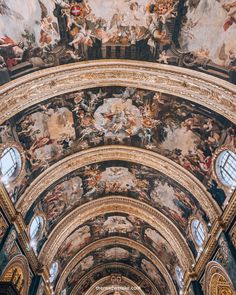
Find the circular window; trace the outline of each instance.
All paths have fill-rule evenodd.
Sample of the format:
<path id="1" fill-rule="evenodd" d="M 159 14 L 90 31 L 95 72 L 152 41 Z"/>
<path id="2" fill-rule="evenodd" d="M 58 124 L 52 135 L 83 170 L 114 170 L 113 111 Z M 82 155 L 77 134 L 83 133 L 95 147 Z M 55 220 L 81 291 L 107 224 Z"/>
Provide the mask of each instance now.
<path id="1" fill-rule="evenodd" d="M 20 154 L 16 148 L 12 147 L 7 147 L 9 148 L 4 149 L 0 157 L 0 170 L 1 180 L 5 183 L 15 179 L 18 175 L 20 171 L 21 167 L 21 158 Z"/>
<path id="2" fill-rule="evenodd" d="M 205 237 L 205 233 L 204 226 L 199 220 L 195 219 L 191 222 L 191 230 L 195 241 L 198 246 L 201 247 L 204 243 Z"/>
<path id="3" fill-rule="evenodd" d="M 37 240 L 39 238 L 43 228 L 43 217 L 41 216 L 36 216 L 33 220 L 30 227 L 30 236 L 31 240 Z"/>
<path id="4" fill-rule="evenodd" d="M 58 271 L 58 264 L 59 263 L 56 262 L 52 263 L 49 273 L 50 273 L 50 280 L 51 284 L 55 279 Z"/>
<path id="5" fill-rule="evenodd" d="M 229 150 L 224 150 L 218 157 L 216 163 L 216 172 L 218 177 L 223 184 L 227 186 L 236 186 L 236 154 L 233 152 Z"/>
<path id="6" fill-rule="evenodd" d="M 180 288 L 183 288 L 183 284 L 184 274 L 182 270 L 179 266 L 176 266 L 176 270 L 175 268 L 177 280 Z"/>

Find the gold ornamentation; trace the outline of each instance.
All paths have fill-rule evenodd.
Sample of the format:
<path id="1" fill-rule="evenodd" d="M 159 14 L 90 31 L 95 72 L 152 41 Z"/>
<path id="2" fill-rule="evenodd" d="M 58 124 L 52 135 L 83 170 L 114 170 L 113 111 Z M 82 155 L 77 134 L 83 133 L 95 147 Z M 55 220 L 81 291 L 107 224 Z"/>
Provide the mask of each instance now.
<path id="1" fill-rule="evenodd" d="M 236 121 L 235 115 L 236 107 L 235 99 L 236 95 L 235 86 L 223 80 L 201 73 L 191 70 L 172 66 L 140 61 L 108 60 L 84 62 L 55 67 L 36 72 L 6 84 L 0 87 L 0 108 L 1 118 L 0 123 L 4 122 L 11 117 L 30 106 L 52 97 L 58 95 L 87 88 L 105 86 L 128 86 L 141 88 L 176 95 L 205 106 L 217 112 L 235 123 Z"/>
<path id="2" fill-rule="evenodd" d="M 234 246 L 236 250 L 236 224 L 235 224 L 231 232 L 230 233 L 232 243 Z"/>
<path id="3" fill-rule="evenodd" d="M 101 198 L 97 200 L 87 203 L 77 208 L 67 215 L 55 228 L 49 236 L 47 241 L 44 245 L 39 255 L 39 260 L 46 265 L 50 264 L 63 241 L 80 225 L 84 223 L 88 220 L 99 215 L 109 212 L 118 212 L 127 213 L 139 218 L 141 217 L 143 220 L 155 228 L 157 228 L 160 233 L 170 244 L 176 251 L 178 257 L 183 267 L 187 269 L 194 261 L 193 255 L 188 246 L 185 239 L 174 224 L 165 216 L 161 212 L 142 202 L 125 197 L 119 196 L 111 196 L 109 197 Z"/>
<path id="4" fill-rule="evenodd" d="M 212 262 L 209 262 L 206 268 L 205 280 L 204 282 L 205 290 L 205 294 L 208 295 L 235 295 L 236 293 L 233 287 L 233 285 L 231 281 L 223 267 L 218 263 L 214 261 L 210 261 Z"/>
<path id="5" fill-rule="evenodd" d="M 204 210 L 208 213 L 211 223 L 219 216 L 221 215 L 221 210 L 217 204 L 206 190 L 203 184 L 193 175 L 181 166 L 169 159 L 154 152 L 134 147 L 120 146 L 111 145 L 113 146 L 108 146 L 93 148 L 73 154 L 58 162 L 49 168 L 33 181 L 30 186 L 20 198 L 16 204 L 16 208 L 21 211 L 22 215 L 25 215 L 33 203 L 44 190 L 65 175 L 84 166 L 110 160 L 119 160 L 136 163 L 155 169 L 172 178 L 177 182 L 188 190 L 199 202 Z"/>
<path id="6" fill-rule="evenodd" d="M 56 289 L 58 293 L 60 292 L 64 283 L 66 279 L 69 274 L 82 259 L 90 253 L 97 249 L 101 248 L 108 245 L 124 245 L 128 246 L 137 250 L 145 256 L 148 257 L 159 270 L 163 276 L 166 282 L 169 287 L 172 295 L 177 294 L 177 291 L 175 286 L 169 273 L 165 267 L 159 259 L 149 250 L 144 246 L 139 243 L 129 239 L 122 237 L 108 237 L 110 238 L 105 238 L 92 243 L 84 248 L 76 254 L 68 264 L 62 273 L 58 282 Z"/>
<path id="7" fill-rule="evenodd" d="M 3 274 L 0 278 L 0 281 L 13 281 L 13 282 L 16 286 L 18 290 L 21 295 L 25 295 L 28 294 L 28 289 L 30 284 L 30 280 L 29 265 L 27 259 L 22 255 L 17 255 L 10 261 L 3 272 Z"/>
<path id="8" fill-rule="evenodd" d="M 144 282 L 148 282 L 149 283 L 147 284 L 151 286 L 153 291 L 154 291 L 154 295 L 159 295 L 159 293 L 156 288 L 156 287 L 149 278 L 144 275 L 141 271 L 136 269 L 133 267 L 129 266 L 129 265 L 117 262 L 116 263 L 110 262 L 112 263 L 106 263 L 106 267 L 108 268 L 113 266 L 113 267 L 117 269 L 117 268 L 121 269 L 122 268 L 129 271 L 129 272 L 134 274 L 139 277 L 140 277 L 139 287 L 142 287 L 142 283 Z M 72 291 L 72 294 L 78 294 L 79 287 L 91 277 L 92 277 L 93 273 L 100 273 L 104 269 L 104 265 L 95 267 L 87 273 L 79 280 L 77 284 Z M 58 291 L 59 294 L 59 289 L 57 289 Z"/>

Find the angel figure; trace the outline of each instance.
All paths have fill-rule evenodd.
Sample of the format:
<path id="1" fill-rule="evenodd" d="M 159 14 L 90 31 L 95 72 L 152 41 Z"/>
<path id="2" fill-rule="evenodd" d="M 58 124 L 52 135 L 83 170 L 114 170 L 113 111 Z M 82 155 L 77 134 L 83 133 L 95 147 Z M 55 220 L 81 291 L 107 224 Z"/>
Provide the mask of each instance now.
<path id="1" fill-rule="evenodd" d="M 82 26 L 78 26 L 79 28 L 79 30 L 73 31 L 71 31 L 72 37 L 74 38 L 72 42 L 69 43 L 69 45 L 74 47 L 74 48 L 78 50 L 79 49 L 79 45 L 83 45 L 83 44 L 88 46 L 91 47 L 93 46 L 93 42 L 91 36 L 92 38 L 91 31 L 92 30 L 87 30 L 83 27 Z"/>
<path id="2" fill-rule="evenodd" d="M 22 42 L 17 43 L 9 37 L 6 34 L 4 37 L 0 38 L 0 55 L 4 58 L 5 62 L 6 63 L 8 68 L 10 68 L 15 65 L 21 62 L 23 56 L 24 50 L 24 43 Z"/>
<path id="3" fill-rule="evenodd" d="M 166 51 L 162 51 L 159 55 L 159 59 L 157 59 L 157 62 L 161 63 L 168 64 L 168 58 L 170 58 L 170 56 L 168 56 Z"/>
<path id="4" fill-rule="evenodd" d="M 176 2 L 171 9 L 168 10 L 164 13 L 160 15 L 161 22 L 164 24 L 168 23 L 166 22 L 169 21 L 172 17 L 173 19 L 176 15 L 176 7 L 178 3 L 179 2 Z"/>
<path id="5" fill-rule="evenodd" d="M 41 27 L 40 25 L 41 30 L 40 35 L 41 35 L 39 43 L 44 47 L 48 46 L 52 41 L 52 36 L 58 36 L 58 30 L 57 25 L 54 21 L 53 23 L 53 18 L 50 16 L 46 16 L 48 17 L 44 17 L 41 21 Z"/>
<path id="6" fill-rule="evenodd" d="M 232 1 L 234 2 L 222 5 L 223 8 L 228 12 L 228 16 L 226 20 L 225 21 L 224 26 L 223 24 L 224 31 L 227 31 L 230 27 L 231 26 L 235 23 L 236 23 L 236 1 Z"/>

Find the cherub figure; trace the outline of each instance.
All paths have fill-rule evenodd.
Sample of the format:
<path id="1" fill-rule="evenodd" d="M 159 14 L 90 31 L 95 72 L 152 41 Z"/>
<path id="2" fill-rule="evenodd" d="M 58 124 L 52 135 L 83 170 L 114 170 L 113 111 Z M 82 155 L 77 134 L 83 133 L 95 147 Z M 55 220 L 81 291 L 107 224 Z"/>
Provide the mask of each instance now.
<path id="1" fill-rule="evenodd" d="M 228 16 L 226 20 L 225 21 L 224 26 L 223 24 L 224 31 L 227 31 L 230 27 L 231 26 L 235 23 L 236 23 L 236 1 L 233 1 L 233 2 L 226 4 L 222 5 L 223 8 L 228 12 Z"/>

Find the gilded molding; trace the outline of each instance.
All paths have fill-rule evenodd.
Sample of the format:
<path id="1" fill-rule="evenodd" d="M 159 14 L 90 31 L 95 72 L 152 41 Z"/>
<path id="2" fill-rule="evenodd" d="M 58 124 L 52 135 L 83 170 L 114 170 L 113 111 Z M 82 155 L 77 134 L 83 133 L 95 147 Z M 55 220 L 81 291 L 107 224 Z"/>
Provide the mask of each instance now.
<path id="1" fill-rule="evenodd" d="M 4 276 L 8 270 L 12 270 L 17 267 L 18 267 L 22 270 L 24 286 L 23 290 L 21 293 L 21 295 L 27 295 L 30 283 L 30 276 L 29 265 L 28 261 L 24 255 L 19 254 L 11 259 L 6 266 L 2 273 L 2 276 L 0 277 L 0 281 L 4 281 Z"/>
<path id="2" fill-rule="evenodd" d="M 218 244 L 218 239 L 222 231 L 223 231 L 221 219 L 217 219 L 212 226 L 211 232 L 209 234 L 209 238 L 205 246 L 204 245 L 204 250 L 194 266 L 193 265 L 192 270 L 188 271 L 185 277 L 185 282 L 184 287 L 183 294 L 187 294 L 187 289 L 192 280 L 194 280 L 199 279 L 202 273 L 204 272 L 206 265 L 211 258 Z"/>
<path id="3" fill-rule="evenodd" d="M 200 277 L 200 276 L 204 270 L 206 265 L 211 258 L 218 244 L 218 239 L 222 231 L 230 225 L 235 217 L 236 207 L 236 191 L 234 191 L 234 193 L 231 198 L 221 217 L 216 220 L 212 226 L 211 232 L 209 234 L 209 238 L 206 244 L 202 253 L 193 269 L 193 272 L 188 272 L 185 278 L 185 289 L 184 287 L 185 292 L 187 292 L 187 288 L 192 280 L 201 278 Z"/>
<path id="4" fill-rule="evenodd" d="M 204 210 L 207 212 L 212 224 L 215 219 L 221 215 L 222 211 L 218 205 L 207 191 L 203 184 L 192 174 L 178 164 L 154 152 L 140 148 L 111 145 L 113 146 L 108 146 L 93 148 L 79 152 L 67 157 L 50 167 L 37 177 L 26 190 L 24 194 L 20 198 L 16 204 L 16 208 L 25 216 L 25 215 L 33 203 L 44 190 L 58 180 L 67 174 L 84 166 L 110 160 L 119 160 L 141 164 L 166 174 L 188 190 L 199 202 Z"/>
<path id="5" fill-rule="evenodd" d="M 229 201 L 229 202 L 226 207 L 222 215 L 222 220 L 225 226 L 225 227 L 229 226 L 235 217 L 236 213 L 236 190 L 235 190 Z"/>
<path id="6" fill-rule="evenodd" d="M 204 294 L 209 295 L 218 295 L 222 294 L 229 295 L 235 295 L 235 292 L 236 293 L 231 280 L 226 271 L 218 262 L 214 261 L 210 261 L 206 266 L 206 269 L 204 277 Z"/>
<path id="7" fill-rule="evenodd" d="M 15 217 L 17 213 L 17 212 L 6 190 L 2 184 L 0 182 L 0 203 L 2 208 L 3 208 L 6 215 L 10 221 L 14 221 Z"/>
<path id="8" fill-rule="evenodd" d="M 118 237 L 111 237 L 102 239 L 92 243 L 85 247 L 69 262 L 67 266 L 63 271 L 56 287 L 56 293 L 59 294 L 67 277 L 71 271 L 79 262 L 81 260 L 90 253 L 95 250 L 102 247 L 109 245 L 124 245 L 128 246 L 137 250 L 151 260 L 153 263 L 159 270 L 163 276 L 173 295 L 177 295 L 177 291 L 171 277 L 169 273 L 165 267 L 159 259 L 153 253 L 140 243 L 134 241 L 127 238 L 116 236 Z"/>
<path id="9" fill-rule="evenodd" d="M 14 224 L 15 227 L 18 234 L 18 239 L 21 246 L 24 250 L 24 253 L 28 260 L 33 270 L 36 271 L 38 267 L 38 261 L 33 251 L 29 246 L 29 239 L 26 233 L 27 226 L 25 224 L 24 220 L 22 216 L 19 212 L 17 212 L 9 196 L 4 187 L 0 184 L 0 204 L 8 218 L 10 222 Z"/>
<path id="10" fill-rule="evenodd" d="M 156 287 L 149 278 L 145 276 L 142 272 L 126 264 L 115 262 L 117 263 L 112 263 L 112 262 L 106 264 L 106 267 L 114 266 L 120 269 L 121 268 L 127 269 L 128 270 L 133 273 L 142 278 L 142 281 L 148 281 L 148 282 L 152 287 L 156 295 L 159 295 L 159 293 L 156 288 Z M 92 276 L 93 273 L 102 271 L 104 267 L 104 265 L 100 265 L 96 267 L 95 267 L 87 273 L 80 279 L 75 287 L 75 288 L 71 291 L 76 293 L 79 287 L 86 281 L 89 276 Z"/>
<path id="11" fill-rule="evenodd" d="M 116 212 L 127 213 L 139 218 L 141 217 L 145 222 L 157 229 L 176 251 L 177 256 L 183 267 L 187 269 L 191 266 L 194 261 L 194 257 L 187 244 L 185 239 L 174 224 L 162 213 L 150 206 L 142 202 L 121 196 L 111 196 L 109 197 L 101 198 L 97 200 L 87 203 L 79 207 L 74 210 L 61 220 L 50 234 L 40 253 L 38 258 L 41 263 L 46 265 L 50 265 L 60 246 L 65 239 L 67 237 L 78 227 L 88 220 L 104 213 Z"/>
<path id="12" fill-rule="evenodd" d="M 120 60 L 97 60 L 99 61 L 80 62 L 41 70 L 8 83 L 0 87 L 0 110 L 1 116 L 0 123 L 2 123 L 19 112 L 28 107 L 57 95 L 92 87 L 111 86 L 128 86 L 157 91 L 183 97 L 188 100 L 193 101 L 219 113 L 233 122 L 236 123 L 235 113 L 236 109 L 236 88 L 232 84 L 217 78 L 198 72 L 191 70 L 173 66 L 147 62 Z"/>

